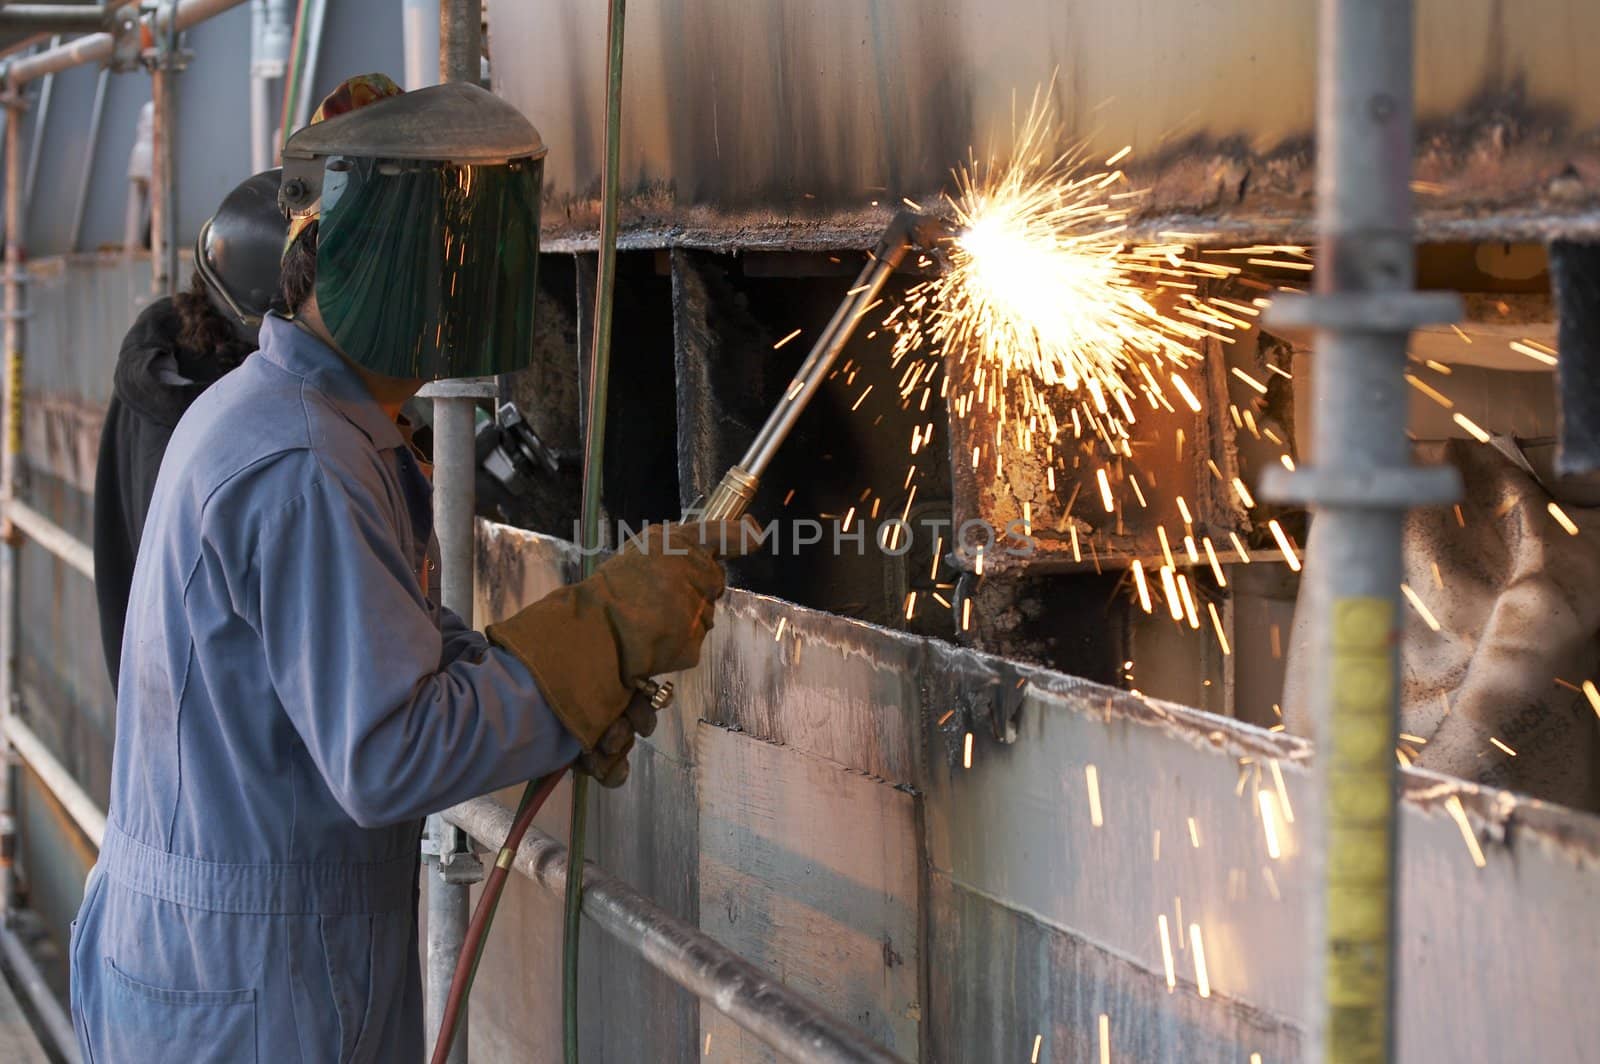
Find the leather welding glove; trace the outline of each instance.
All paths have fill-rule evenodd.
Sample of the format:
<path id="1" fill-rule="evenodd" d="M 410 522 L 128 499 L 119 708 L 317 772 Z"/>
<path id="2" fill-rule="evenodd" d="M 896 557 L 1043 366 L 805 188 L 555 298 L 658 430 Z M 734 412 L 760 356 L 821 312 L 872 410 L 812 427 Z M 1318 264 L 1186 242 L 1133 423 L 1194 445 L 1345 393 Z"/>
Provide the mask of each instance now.
<path id="1" fill-rule="evenodd" d="M 724 590 L 726 580 L 716 558 L 722 543 L 734 546 L 746 542 L 749 530 L 739 522 L 654 526 L 598 567 L 591 577 L 558 590 L 485 631 L 488 638 L 517 657 L 530 669 L 555 714 L 583 748 L 579 766 L 607 786 L 619 786 L 627 776 L 627 755 L 637 734 L 649 735 L 655 728 L 655 711 L 642 695 L 636 698 L 636 683 L 653 676 L 690 668 L 698 662 L 700 646 L 713 624 L 714 603 Z"/>

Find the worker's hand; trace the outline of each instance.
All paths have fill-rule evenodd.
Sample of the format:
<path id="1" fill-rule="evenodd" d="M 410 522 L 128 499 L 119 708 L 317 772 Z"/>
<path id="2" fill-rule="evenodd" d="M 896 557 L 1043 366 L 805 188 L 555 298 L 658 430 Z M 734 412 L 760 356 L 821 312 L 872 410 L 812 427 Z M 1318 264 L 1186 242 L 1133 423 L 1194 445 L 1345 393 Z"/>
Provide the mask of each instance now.
<path id="1" fill-rule="evenodd" d="M 717 534 L 715 525 L 657 525 L 625 544 L 624 549 L 601 564 L 585 584 L 594 585 L 590 593 L 604 602 L 619 651 L 620 679 L 631 689 L 636 682 L 663 673 L 690 668 L 697 663 L 700 645 L 712 624 L 713 602 L 724 592 L 725 577 L 713 551 L 703 544 Z"/>
<path id="2" fill-rule="evenodd" d="M 700 647 L 713 622 L 714 605 L 726 584 L 716 556 L 724 542 L 731 548 L 752 542 L 748 527 L 736 522 L 654 526 L 600 566 L 590 578 L 561 589 L 486 631 L 490 640 L 512 652 L 531 670 L 553 711 L 584 748 L 583 766 L 608 786 L 626 778 L 626 757 L 635 735 L 651 733 L 656 715 L 645 698 L 630 707 L 638 681 L 691 667 L 698 662 Z"/>
<path id="3" fill-rule="evenodd" d="M 649 693 L 644 689 L 638 689 L 633 694 L 623 714 L 611 723 L 593 749 L 585 750 L 578 759 L 578 769 L 593 777 L 603 786 L 610 788 L 619 787 L 628 779 L 630 768 L 628 757 L 638 736 L 649 736 L 656 728 L 658 715 Z"/>

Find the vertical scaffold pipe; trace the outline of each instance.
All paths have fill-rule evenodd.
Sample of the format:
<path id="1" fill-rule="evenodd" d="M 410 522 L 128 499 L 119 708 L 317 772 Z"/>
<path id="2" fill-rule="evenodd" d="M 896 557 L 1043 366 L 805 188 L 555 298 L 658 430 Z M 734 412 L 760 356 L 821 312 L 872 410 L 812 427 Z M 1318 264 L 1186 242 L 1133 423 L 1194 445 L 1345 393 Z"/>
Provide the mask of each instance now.
<path id="1" fill-rule="evenodd" d="M 169 12 L 164 26 L 158 18 L 154 27 L 156 42 L 155 54 L 151 67 L 151 80 L 154 117 L 151 232 L 152 236 L 152 289 L 157 296 L 175 297 L 179 284 L 178 272 L 177 213 L 179 176 L 176 162 L 177 112 L 176 78 L 181 60 L 178 51 L 178 31 L 170 3 L 164 10 Z"/>
<path id="2" fill-rule="evenodd" d="M 5 177 L 4 330 L 3 431 L 0 455 L 0 508 L 4 508 L 0 526 L 0 718 L 8 717 L 16 710 L 20 601 L 18 554 L 21 538 L 11 525 L 10 508 L 15 496 L 21 442 L 22 354 L 25 341 L 24 233 L 24 143 L 22 132 L 25 105 L 21 92 L 7 77 L 4 84 L 5 126 Z M 0 903 L 5 907 L 2 916 L 8 923 L 17 901 L 14 861 L 15 837 L 15 804 L 19 782 L 18 762 L 9 740 L 0 739 L 0 862 Z"/>
<path id="3" fill-rule="evenodd" d="M 1399 686 L 1401 534 L 1406 509 L 1454 498 L 1458 480 L 1452 468 L 1413 469 L 1406 435 L 1408 398 L 1403 376 L 1409 332 L 1418 325 L 1455 320 L 1460 302 L 1452 293 L 1415 293 L 1411 201 L 1413 0 L 1325 0 L 1321 4 L 1317 135 L 1318 259 L 1313 294 L 1276 300 L 1269 321 L 1314 328 L 1312 463 L 1294 474 L 1274 469 L 1263 478 L 1264 497 L 1309 504 L 1313 512 L 1305 592 L 1315 607 L 1311 681 L 1318 775 L 1308 850 L 1323 896 L 1312 903 L 1310 1057 L 1340 1064 L 1374 1064 L 1392 1059 L 1394 1042 L 1396 735 Z"/>
<path id="4" fill-rule="evenodd" d="M 476 482 L 476 416 L 478 400 L 495 395 L 494 380 L 447 380 L 430 385 L 420 393 L 433 399 L 434 479 L 434 513 L 440 556 L 440 602 L 471 624 L 474 607 Z M 481 878 L 481 866 L 461 831 L 435 815 L 427 823 L 430 855 L 426 887 L 428 926 L 426 953 L 425 1028 L 430 1042 L 437 1042 L 449 1004 L 451 981 L 466 940 L 470 918 L 470 884 Z M 477 83 L 482 49 L 480 9 L 475 0 L 442 0 L 439 6 L 439 81 Z M 464 1009 L 456 1018 L 456 1033 L 448 1048 L 447 1064 L 466 1064 L 468 1057 L 467 1016 Z"/>

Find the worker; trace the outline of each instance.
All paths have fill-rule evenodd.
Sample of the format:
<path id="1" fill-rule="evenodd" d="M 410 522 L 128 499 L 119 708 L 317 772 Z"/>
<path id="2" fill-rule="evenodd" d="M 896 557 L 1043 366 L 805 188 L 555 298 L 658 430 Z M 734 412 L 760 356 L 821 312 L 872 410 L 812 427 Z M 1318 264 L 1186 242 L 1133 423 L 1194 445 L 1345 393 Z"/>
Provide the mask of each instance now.
<path id="1" fill-rule="evenodd" d="M 202 392 L 257 348 L 260 322 L 277 297 L 279 263 L 288 225 L 277 203 L 279 171 L 273 170 L 252 176 L 232 190 L 200 231 L 194 251 L 195 269 L 189 289 L 154 301 L 140 314 L 122 341 L 100 444 L 94 492 L 93 548 L 102 645 L 112 683 L 116 684 L 129 590 L 141 535 L 162 458 L 179 418 Z"/>
<path id="2" fill-rule="evenodd" d="M 706 543 L 725 529 L 657 526 L 578 583 L 556 591 L 480 635 L 438 603 L 430 485 L 395 415 L 426 379 L 515 371 L 530 360 L 543 145 L 518 111 L 476 85 L 452 84 L 402 93 L 388 78 L 371 74 L 342 84 L 285 146 L 281 201 L 292 214 L 281 279 L 285 313 L 264 319 L 259 352 L 205 392 L 177 426 L 158 480 L 136 566 L 123 652 L 111 801 L 103 845 L 71 937 L 72 1009 L 84 1059 L 106 1062 L 415 1062 L 424 1054 L 417 921 L 420 818 L 476 795 L 555 771 L 574 759 L 603 784 L 621 783 L 634 734 L 653 728 L 652 710 L 631 698 L 639 680 L 694 665 L 725 579 Z"/>

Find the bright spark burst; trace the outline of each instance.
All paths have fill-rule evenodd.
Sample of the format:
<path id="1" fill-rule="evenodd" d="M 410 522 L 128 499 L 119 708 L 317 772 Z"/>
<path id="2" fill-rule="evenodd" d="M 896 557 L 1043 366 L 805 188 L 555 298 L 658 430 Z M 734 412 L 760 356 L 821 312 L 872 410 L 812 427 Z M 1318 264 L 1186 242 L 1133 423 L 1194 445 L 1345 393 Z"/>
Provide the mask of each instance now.
<path id="1" fill-rule="evenodd" d="M 1133 429 L 1142 413 L 1204 412 L 1210 392 L 1197 375 L 1211 342 L 1230 344 L 1253 326 L 1267 300 L 1211 295 L 1206 282 L 1225 281 L 1242 273 L 1237 255 L 1254 264 L 1301 272 L 1311 269 L 1304 247 L 1260 246 L 1197 254 L 1183 233 L 1166 233 L 1142 241 L 1131 236 L 1128 221 L 1146 190 L 1131 186 L 1122 168 L 1131 146 L 1102 158 L 1068 142 L 1054 110 L 1053 85 L 1040 87 L 1014 127 L 1008 148 L 967 157 L 940 205 L 953 234 L 941 242 L 939 273 L 912 286 L 881 323 L 893 338 L 892 364 L 903 372 L 898 393 L 903 404 L 937 386 L 955 418 L 972 424 L 983 415 L 982 437 L 969 446 L 972 469 L 1004 480 L 1009 445 L 1040 459 L 1053 493 L 1059 469 L 1103 509 L 1104 519 L 1051 515 L 1051 523 L 1071 537 L 1074 560 L 1101 556 L 1094 541 L 1102 534 L 1122 535 L 1126 510 L 1153 508 L 1140 484 Z M 1158 593 L 1175 620 L 1199 631 L 1205 609 L 1172 557 L 1162 528 L 1165 565 L 1159 584 L 1139 570 L 1130 586 L 1145 612 L 1154 612 Z M 1199 542 L 1220 588 L 1228 583 L 1215 549 L 1186 513 L 1183 531 L 1189 564 L 1202 564 Z M 1212 463 L 1212 471 L 1251 510 L 1256 502 L 1242 479 L 1224 476 Z M 1236 368 L 1233 375 L 1259 397 L 1269 390 L 1261 378 Z M 1242 540 L 1230 533 L 1240 563 L 1251 561 Z M 1035 513 L 1023 523 L 1044 527 L 1044 514 Z M 1287 370 L 1267 365 L 1267 374 L 1288 377 Z M 1213 623 L 1219 643 L 1227 639 L 1221 623 Z M 913 438 L 913 452 L 932 441 Z M 1087 523 L 1082 550 L 1078 525 Z"/>
<path id="2" fill-rule="evenodd" d="M 1041 90 L 1014 134 L 1013 150 L 1006 158 L 971 159 L 954 173 L 955 192 L 945 198 L 957 232 L 947 250 L 948 270 L 913 290 L 897 338 L 897 355 L 924 348 L 954 354 L 987 407 L 997 411 L 1007 400 L 1005 384 L 1024 375 L 1038 386 L 1087 393 L 1101 418 L 1127 414 L 1139 384 L 1168 377 L 1198 360 L 1197 343 L 1215 331 L 1208 321 L 1195 321 L 1157 307 L 1151 292 L 1157 279 L 1201 274 L 1174 247 L 1129 245 L 1126 229 L 1125 179 L 1120 171 L 1098 171 L 1079 149 L 1057 152 L 1060 137 L 1047 96 Z M 1186 402 L 1196 405 L 1192 391 L 1179 383 Z"/>
<path id="3" fill-rule="evenodd" d="M 1101 167 L 1080 147 L 1064 150 L 1048 87 L 1040 90 L 1015 130 L 1010 153 L 971 158 L 954 172 L 954 191 L 943 198 L 954 232 L 944 248 L 942 274 L 914 286 L 883 324 L 894 332 L 894 364 L 911 357 L 943 359 L 958 417 L 984 410 L 999 422 L 1028 425 L 1029 443 L 1054 442 L 1066 426 L 1058 424 L 1052 408 L 1069 407 L 1073 440 L 1123 458 L 1138 407 L 1174 409 L 1168 391 L 1197 413 L 1202 401 L 1183 374 L 1201 361 L 1204 342 L 1247 326 L 1237 302 L 1215 307 L 1181 279 L 1226 278 L 1240 269 L 1191 258 L 1185 244 L 1130 242 L 1126 220 L 1142 191 L 1129 189 L 1122 170 L 1109 168 L 1130 154 L 1121 150 Z M 1097 478 L 1108 514 L 1116 511 L 1104 467 Z"/>

